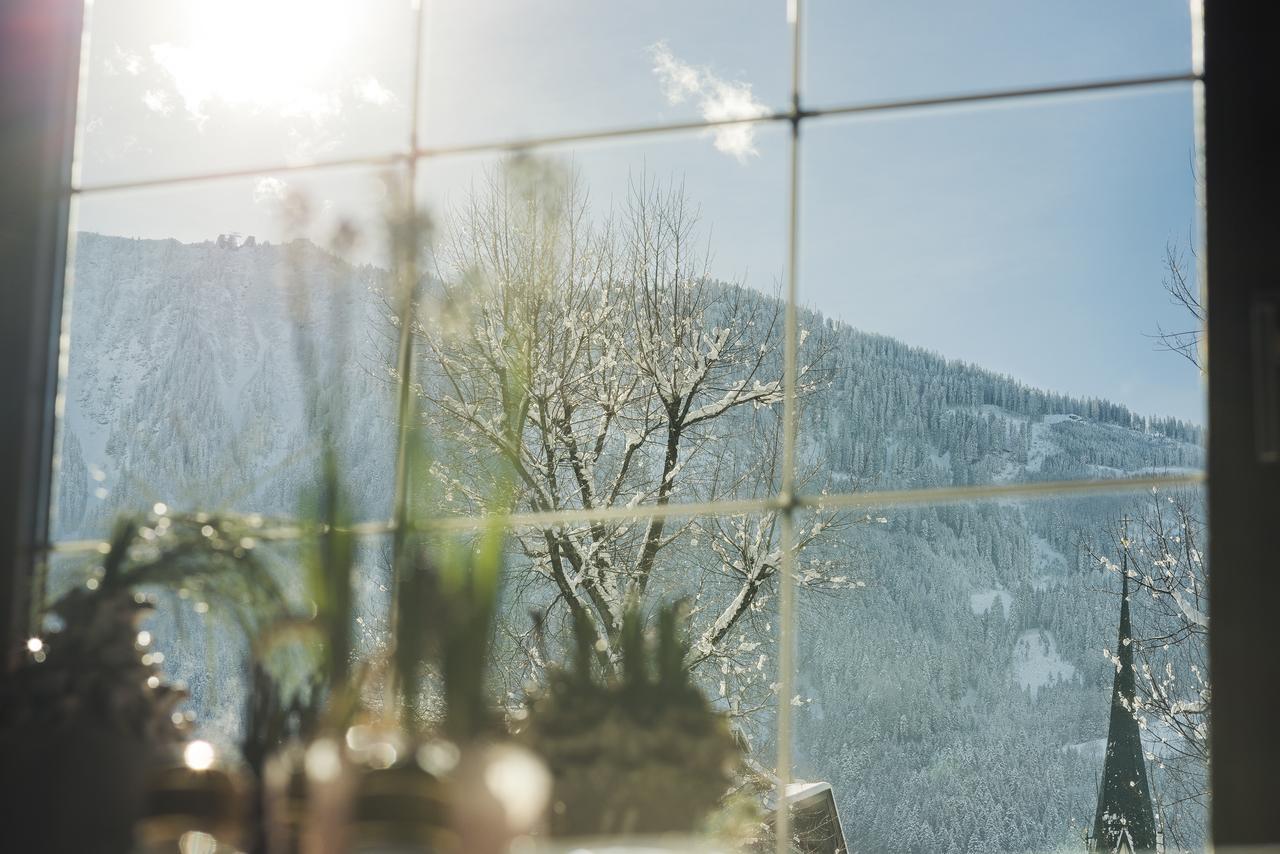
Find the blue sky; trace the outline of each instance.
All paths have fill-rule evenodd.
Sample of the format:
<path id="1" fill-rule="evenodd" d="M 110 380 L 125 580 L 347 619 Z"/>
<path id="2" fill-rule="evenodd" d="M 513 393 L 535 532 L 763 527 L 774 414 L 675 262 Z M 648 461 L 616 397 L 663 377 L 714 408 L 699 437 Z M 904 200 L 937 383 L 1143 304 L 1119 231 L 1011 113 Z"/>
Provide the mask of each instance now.
<path id="1" fill-rule="evenodd" d="M 1202 389 L 1193 367 L 1156 349 L 1146 334 L 1184 321 L 1159 288 L 1166 242 L 1190 252 L 1195 221 L 1192 88 L 1182 84 L 1127 92 L 806 122 L 802 137 L 800 283 L 803 302 L 853 324 L 1060 391 L 1120 400 L 1141 411 L 1202 420 Z M 82 178 L 87 184 L 383 153 L 404 145 L 412 112 L 412 13 L 405 0 L 229 0 L 225 3 L 99 0 L 94 4 L 83 128 Z M 785 3 L 735 0 L 623 3 L 558 0 L 428 3 L 421 139 L 434 147 L 784 108 L 790 88 Z M 816 1 L 806 4 L 805 103 L 828 105 L 1188 71 L 1191 23 L 1184 3 L 862 2 Z M 770 125 L 732 135 L 699 132 L 556 148 L 547 154 L 574 159 L 602 212 L 638 172 L 681 180 L 701 209 L 715 274 L 768 289 L 783 276 L 786 253 L 786 127 Z M 286 185 L 310 192 L 324 216 L 374 221 L 379 203 L 378 170 L 357 168 L 314 174 L 269 174 L 155 190 L 85 196 L 78 210 L 78 227 L 110 233 L 199 241 L 229 230 L 269 237 L 278 231 L 274 196 Z M 422 195 L 437 212 L 456 202 L 492 156 L 472 155 L 426 161 L 421 178 Z"/>

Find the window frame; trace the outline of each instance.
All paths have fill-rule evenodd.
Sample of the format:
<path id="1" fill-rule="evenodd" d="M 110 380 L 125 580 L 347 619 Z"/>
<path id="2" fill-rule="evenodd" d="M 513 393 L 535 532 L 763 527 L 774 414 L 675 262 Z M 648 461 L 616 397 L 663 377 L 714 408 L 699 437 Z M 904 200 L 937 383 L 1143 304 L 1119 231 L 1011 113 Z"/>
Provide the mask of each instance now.
<path id="1" fill-rule="evenodd" d="M 0 268 L 6 271 L 5 301 L 0 320 L 0 399 L 14 402 L 0 410 L 0 516 L 0 637 L 5 645 L 0 667 L 7 671 L 15 666 L 32 617 L 32 587 L 48 536 L 48 515 L 53 467 L 65 260 L 67 250 L 84 10 L 84 4 L 75 0 L 15 0 L 0 7 L 0 151 L 6 164 L 23 164 L 25 168 L 6 167 L 0 197 Z"/>
<path id="2" fill-rule="evenodd" d="M 1214 697 L 1211 725 L 1211 834 L 1216 846 L 1280 845 L 1280 740 L 1275 733 L 1275 708 L 1280 699 L 1280 662 L 1273 630 L 1280 591 L 1275 555 L 1280 554 L 1280 463 L 1262 461 L 1258 449 L 1260 379 L 1259 353 L 1275 352 L 1277 333 L 1257 341 L 1251 315 L 1256 303 L 1277 301 L 1277 275 L 1271 251 L 1280 232 L 1280 175 L 1274 149 L 1280 130 L 1274 106 L 1280 71 L 1273 42 L 1280 29 L 1280 14 L 1272 4 L 1206 2 L 1204 31 L 1205 77 L 1203 141 L 1206 181 L 1206 267 L 1209 350 L 1208 528 L 1211 575 L 1209 658 Z"/>
<path id="3" fill-rule="evenodd" d="M 860 508 L 1083 493 L 1208 482 L 1199 476 L 957 487 L 805 497 L 795 494 L 798 190 L 802 127 L 809 118 L 905 111 L 1191 83 L 1201 102 L 1206 198 L 1210 202 L 1200 280 L 1216 282 L 1207 293 L 1209 339 L 1214 342 L 1209 368 L 1210 560 L 1221 569 L 1213 579 L 1211 659 L 1214 687 L 1212 838 L 1217 844 L 1280 843 L 1280 814 L 1271 804 L 1280 757 L 1267 711 L 1280 686 L 1280 660 L 1266 660 L 1268 607 L 1280 602 L 1280 576 L 1267 565 L 1267 557 L 1280 552 L 1280 532 L 1270 508 L 1280 506 L 1280 465 L 1259 462 L 1253 451 L 1255 369 L 1248 312 L 1260 291 L 1268 291 L 1267 238 L 1280 232 L 1280 215 L 1269 201 L 1280 196 L 1280 175 L 1266 146 L 1277 137 L 1271 104 L 1277 66 L 1266 40 L 1278 29 L 1275 10 L 1241 4 L 1207 3 L 1203 34 L 1204 68 L 1189 73 L 982 92 L 964 95 L 806 109 L 802 97 L 802 1 L 791 0 L 791 104 L 788 110 L 749 120 L 756 124 L 783 123 L 790 129 L 785 336 L 783 482 L 779 493 L 758 502 L 694 504 L 608 513 L 642 520 L 655 516 L 780 511 L 784 546 L 793 535 L 793 514 L 814 506 Z M 34 167 L 6 172 L 0 260 L 8 273 L 1 343 L 0 398 L 16 402 L 0 412 L 0 553 L 0 632 L 7 650 L 0 666 L 12 668 L 31 625 L 34 581 L 49 550 L 48 519 L 57 425 L 59 372 L 64 360 L 62 303 L 72 198 L 81 193 L 228 178 L 227 173 L 179 176 L 98 187 L 77 187 L 72 174 L 84 15 L 83 0 L 17 0 L 0 11 L 0 57 L 4 57 L 4 98 L 0 105 L 4 160 Z M 415 53 L 414 100 L 408 147 L 396 154 L 282 168 L 278 163 L 234 173 L 240 175 L 404 162 L 411 174 L 421 159 L 469 153 L 529 150 L 554 145 L 703 130 L 726 122 L 683 122 L 481 143 L 426 150 L 418 142 L 423 27 L 419 21 Z M 794 638 L 794 594 L 790 550 L 785 548 L 779 614 L 782 638 Z M 778 703 L 778 766 L 786 782 L 790 765 L 790 702 Z M 789 698 L 794 677 L 793 643 L 783 642 L 779 696 Z M 392 520 L 369 533 L 405 531 L 405 502 L 397 500 Z M 483 519 L 449 519 L 451 527 L 478 527 Z M 404 454 L 397 462 L 396 493 L 402 493 Z M 401 346 L 400 363 L 411 363 L 411 342 Z M 523 513 L 511 523 L 546 521 Z M 589 517 L 570 511 L 556 518 Z"/>

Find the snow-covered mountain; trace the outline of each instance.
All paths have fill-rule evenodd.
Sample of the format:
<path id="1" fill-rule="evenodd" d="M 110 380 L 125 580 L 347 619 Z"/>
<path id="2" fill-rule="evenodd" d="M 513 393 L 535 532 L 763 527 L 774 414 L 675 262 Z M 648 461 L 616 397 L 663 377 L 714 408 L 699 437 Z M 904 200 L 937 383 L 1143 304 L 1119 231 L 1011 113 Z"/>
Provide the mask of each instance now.
<path id="1" fill-rule="evenodd" d="M 1100 651 L 1115 639 L 1115 610 L 1107 576 L 1085 557 L 1081 543 L 1098 539 L 1131 501 L 1122 496 L 1006 501 L 895 510 L 880 525 L 856 526 L 812 547 L 864 579 L 866 588 L 802 603 L 796 774 L 833 783 L 850 842 L 859 850 L 1042 850 L 1070 842 L 1092 815 L 1098 759 L 1077 747 L 1104 736 L 1112 668 Z M 165 501 L 169 506 L 289 514 L 314 468 L 318 444 L 306 402 L 345 416 L 336 430 L 360 516 L 371 520 L 389 515 L 394 465 L 393 388 L 387 368 L 394 341 L 379 294 L 384 274 L 373 267 L 352 267 L 306 243 L 271 245 L 225 240 L 194 244 L 81 234 L 76 242 L 55 532 L 62 539 L 102 537 L 115 513 Z M 1114 476 L 1199 469 L 1204 465 L 1200 428 L 1174 419 L 1142 418 L 1116 403 L 1069 398 L 806 312 L 801 325 L 821 332 L 831 349 L 823 388 L 801 401 L 800 459 L 832 489 L 898 488 Z M 199 663 L 176 666 L 196 690 L 218 680 Z M 304 374 L 297 355 L 310 345 L 316 355 Z"/>
<path id="2" fill-rule="evenodd" d="M 380 270 L 351 267 L 304 241 L 284 246 L 229 239 L 190 245 L 171 240 L 135 240 L 84 233 L 76 240 L 59 490 L 54 525 L 59 538 L 101 537 L 117 511 L 149 507 L 160 499 L 174 506 L 284 514 L 291 512 L 317 457 L 319 439 L 307 423 L 306 400 L 344 414 L 335 440 L 348 453 L 357 510 L 368 519 L 389 516 L 394 447 L 387 337 L 367 321 L 379 311 Z M 305 372 L 319 392 L 311 396 L 300 366 L 300 347 L 312 347 L 314 368 Z"/>

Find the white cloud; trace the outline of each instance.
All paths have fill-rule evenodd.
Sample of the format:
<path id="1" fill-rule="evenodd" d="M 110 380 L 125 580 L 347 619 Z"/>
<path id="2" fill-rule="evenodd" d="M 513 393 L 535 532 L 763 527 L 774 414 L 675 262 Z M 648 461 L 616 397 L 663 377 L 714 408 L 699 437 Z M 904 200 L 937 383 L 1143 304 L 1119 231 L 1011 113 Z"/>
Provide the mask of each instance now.
<path id="1" fill-rule="evenodd" d="M 115 45 L 113 55 L 105 58 L 103 63 L 107 73 L 111 75 L 124 74 L 136 76 L 142 72 L 144 65 L 144 60 L 142 56 L 124 50 L 119 45 Z"/>
<path id="2" fill-rule="evenodd" d="M 359 79 L 355 84 L 355 94 L 360 100 L 375 106 L 386 106 L 396 100 L 394 93 L 385 87 L 373 75 Z"/>
<path id="3" fill-rule="evenodd" d="M 654 62 L 653 70 L 668 102 L 673 105 L 694 99 L 703 119 L 709 121 L 756 118 L 768 115 L 769 109 L 754 97 L 750 83 L 724 80 L 708 68 L 690 65 L 676 58 L 665 42 L 657 42 L 650 49 Z M 755 126 L 751 124 L 736 124 L 712 128 L 715 147 L 744 164 L 749 157 L 759 155 L 755 145 Z"/>
<path id="4" fill-rule="evenodd" d="M 142 100 L 145 106 L 150 110 L 167 116 L 172 111 L 173 107 L 168 92 L 164 90 L 150 89 L 143 94 Z"/>
<path id="5" fill-rule="evenodd" d="M 168 73 L 188 112 L 195 118 L 203 118 L 202 106 L 212 95 L 212 83 L 202 71 L 199 64 L 187 49 L 165 43 L 151 46 L 150 51 L 156 64 Z"/>
<path id="6" fill-rule="evenodd" d="M 189 114 L 198 121 L 206 119 L 210 104 L 218 103 L 250 112 L 285 117 L 304 117 L 321 123 L 338 115 L 351 81 L 344 74 L 352 34 L 364 14 L 363 4 L 342 0 L 223 0 L 190 4 L 188 33 L 180 42 L 151 44 L 150 59 L 172 78 L 173 88 Z"/>
<path id="7" fill-rule="evenodd" d="M 168 73 L 189 114 L 198 121 L 207 118 L 204 108 L 211 101 L 273 111 L 284 117 L 305 116 L 317 121 L 335 116 L 341 112 L 341 99 L 336 92 L 320 90 L 299 79 L 297 75 L 280 70 L 284 64 L 259 68 L 266 61 L 242 59 L 239 63 L 223 49 L 213 50 L 203 45 L 192 48 L 163 43 L 150 46 L 152 57 L 156 64 Z"/>
<path id="8" fill-rule="evenodd" d="M 285 200 L 289 192 L 289 185 L 284 181 L 274 177 L 264 177 L 256 182 L 253 193 L 254 204 L 265 205 L 277 204 Z"/>

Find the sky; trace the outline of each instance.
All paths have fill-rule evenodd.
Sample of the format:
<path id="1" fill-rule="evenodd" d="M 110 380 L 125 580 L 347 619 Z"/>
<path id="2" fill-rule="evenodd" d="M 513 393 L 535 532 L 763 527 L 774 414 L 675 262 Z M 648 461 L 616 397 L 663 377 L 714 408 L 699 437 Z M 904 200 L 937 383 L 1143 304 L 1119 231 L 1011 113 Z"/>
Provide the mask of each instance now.
<path id="1" fill-rule="evenodd" d="M 1191 259 L 1196 225 L 1192 88 L 1187 83 L 1131 91 L 805 121 L 800 142 L 798 281 L 802 303 L 868 331 L 881 333 L 1057 391 L 1124 402 L 1139 412 L 1203 420 L 1203 388 L 1193 366 L 1154 347 L 1153 332 L 1186 325 L 1161 288 L 1166 244 Z M 357 259 L 378 263 L 382 249 L 373 234 L 385 194 L 385 167 L 358 166 L 307 173 L 272 171 L 307 162 L 383 155 L 406 147 L 412 128 L 414 13 L 408 0 L 98 0 L 92 3 L 81 122 L 80 182 L 89 187 L 219 171 L 264 170 L 220 181 L 84 194 L 77 206 L 77 228 L 127 236 L 205 241 L 227 231 L 279 239 L 281 196 L 294 189 L 311 197 L 317 237 L 341 218 L 354 219 L 369 235 Z M 430 149 L 670 122 L 757 116 L 785 108 L 791 95 L 786 0 L 696 0 L 614 3 L 595 0 L 459 0 L 426 4 L 418 140 Z M 1192 66 L 1189 7 L 1171 0 L 1057 3 L 809 0 L 804 6 L 802 98 L 805 106 L 833 106 L 1189 71 Z M 548 147 L 539 153 L 572 162 L 589 189 L 593 211 L 605 214 L 638 175 L 681 182 L 698 206 L 714 274 L 770 291 L 783 280 L 787 253 L 788 128 L 780 123 Z M 481 152 L 424 159 L 417 188 L 432 213 L 443 219 L 498 156 Z"/>

